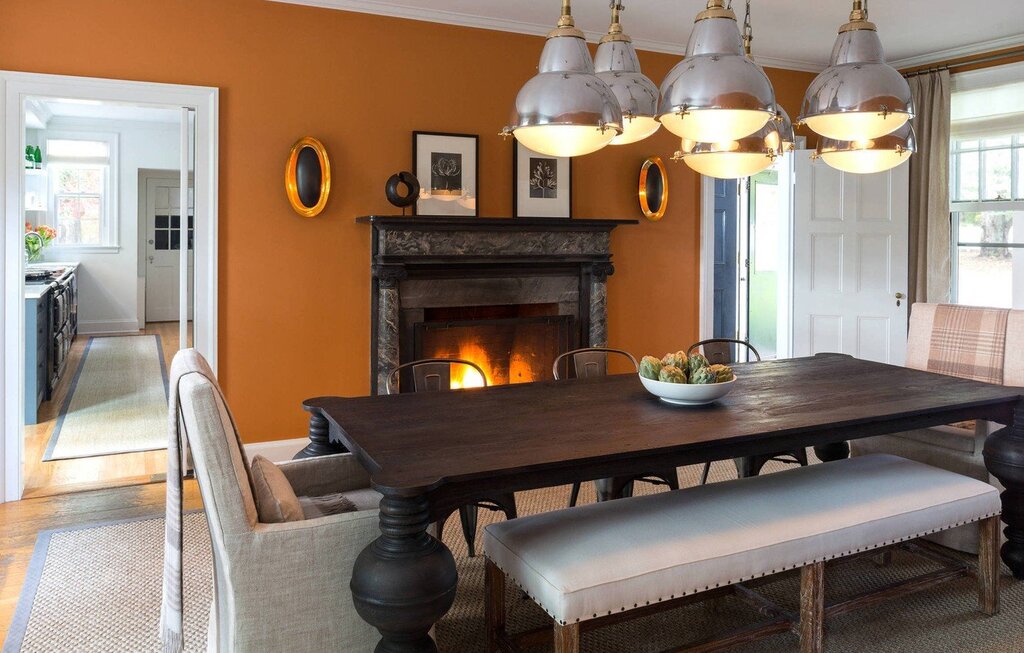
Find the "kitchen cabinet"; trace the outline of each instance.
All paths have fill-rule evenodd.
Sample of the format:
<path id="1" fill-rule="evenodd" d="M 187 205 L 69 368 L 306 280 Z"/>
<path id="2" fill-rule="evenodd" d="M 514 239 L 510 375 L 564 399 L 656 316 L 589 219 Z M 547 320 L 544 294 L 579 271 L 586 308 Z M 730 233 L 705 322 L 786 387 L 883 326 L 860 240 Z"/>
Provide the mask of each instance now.
<path id="1" fill-rule="evenodd" d="M 25 424 L 34 424 L 38 422 L 38 410 L 41 403 L 52 398 L 57 385 L 68 371 L 67 364 L 71 345 L 77 333 L 77 264 L 48 264 L 44 266 L 36 265 L 32 268 L 44 267 L 64 270 L 58 277 L 44 283 L 25 283 Z"/>

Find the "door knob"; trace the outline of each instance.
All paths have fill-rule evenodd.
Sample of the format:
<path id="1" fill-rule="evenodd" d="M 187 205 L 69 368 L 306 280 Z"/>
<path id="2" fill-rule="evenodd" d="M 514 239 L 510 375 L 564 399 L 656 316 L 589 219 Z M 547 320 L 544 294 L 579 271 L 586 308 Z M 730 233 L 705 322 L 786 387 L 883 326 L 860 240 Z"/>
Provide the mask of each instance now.
<path id="1" fill-rule="evenodd" d="M 149 241 L 148 239 L 148 244 L 152 245 L 154 244 L 154 240 L 150 239 Z"/>
<path id="2" fill-rule="evenodd" d="M 896 294 L 895 292 L 896 303 L 897 307 L 901 306 L 901 300 L 905 297 L 903 293 L 901 292 L 897 292 Z"/>
<path id="3" fill-rule="evenodd" d="M 154 257 L 153 256 L 149 256 L 148 259 L 149 263 L 153 263 L 154 259 Z"/>

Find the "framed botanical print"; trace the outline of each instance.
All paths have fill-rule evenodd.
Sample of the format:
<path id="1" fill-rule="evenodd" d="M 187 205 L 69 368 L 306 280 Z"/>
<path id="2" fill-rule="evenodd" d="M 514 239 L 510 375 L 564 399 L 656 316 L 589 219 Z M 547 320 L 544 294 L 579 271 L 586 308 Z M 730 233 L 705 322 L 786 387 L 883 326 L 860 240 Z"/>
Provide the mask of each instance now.
<path id="1" fill-rule="evenodd" d="M 568 157 L 556 157 L 540 154 L 533 151 L 516 141 L 513 150 L 513 217 L 535 217 L 572 218 L 572 160 Z"/>
<path id="2" fill-rule="evenodd" d="M 413 133 L 413 162 L 415 174 L 421 185 L 420 195 L 414 206 L 414 214 L 421 215 L 478 217 L 478 162 L 479 140 L 477 135 L 454 134 L 418 131 Z"/>

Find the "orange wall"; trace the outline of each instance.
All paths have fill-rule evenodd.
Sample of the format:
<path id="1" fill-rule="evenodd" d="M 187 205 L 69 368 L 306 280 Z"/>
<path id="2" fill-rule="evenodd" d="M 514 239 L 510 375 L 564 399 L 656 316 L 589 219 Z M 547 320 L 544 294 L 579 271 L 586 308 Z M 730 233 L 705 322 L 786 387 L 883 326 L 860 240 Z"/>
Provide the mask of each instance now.
<path id="1" fill-rule="evenodd" d="M 383 196 L 384 181 L 391 173 L 411 167 L 411 133 L 414 129 L 480 134 L 480 215 L 498 216 L 511 214 L 511 144 L 498 136 L 520 85 L 534 73 L 542 43 L 541 38 L 252 0 L 167 0 L 161 1 L 81 0 L 0 0 L 0 69 L 220 87 L 220 376 L 246 441 L 299 437 L 306 430 L 300 400 L 314 395 L 367 393 L 369 373 L 369 228 L 352 223 L 356 215 L 394 212 Z M 699 178 L 682 164 L 669 164 L 671 196 L 663 221 L 617 229 L 612 243 L 617 272 L 609 281 L 610 343 L 641 355 L 683 348 L 697 339 L 699 223 Z M 639 166 L 648 155 L 671 156 L 678 143 L 664 130 L 647 142 L 603 151 L 576 161 L 574 195 L 576 217 L 640 218 L 635 193 Z M 304 134 L 321 138 L 331 155 L 334 180 L 330 202 L 319 218 L 303 219 L 290 210 L 282 187 L 283 167 L 291 144 Z M 781 101 L 793 118 L 812 74 L 770 70 Z M 646 53 L 640 56 L 647 74 L 659 82 L 679 57 Z"/>

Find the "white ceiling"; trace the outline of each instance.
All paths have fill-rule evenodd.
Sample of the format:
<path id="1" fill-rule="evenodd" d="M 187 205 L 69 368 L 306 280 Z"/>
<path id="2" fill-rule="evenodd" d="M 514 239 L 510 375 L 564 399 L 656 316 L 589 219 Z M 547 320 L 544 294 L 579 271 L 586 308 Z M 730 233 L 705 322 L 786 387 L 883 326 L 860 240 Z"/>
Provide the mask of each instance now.
<path id="1" fill-rule="evenodd" d="M 34 97 L 26 100 L 26 126 L 30 128 L 44 129 L 52 117 L 96 119 L 170 124 L 180 124 L 181 113 L 179 109 L 75 99 L 61 99 Z"/>
<path id="2" fill-rule="evenodd" d="M 977 53 L 1024 44 L 1024 0 L 992 0 L 982 3 L 966 0 L 874 0 L 869 3 L 870 19 L 877 24 L 889 61 L 898 67 L 924 64 L 961 55 Z M 817 71 L 826 65 L 838 27 L 848 19 L 851 0 L 752 0 L 755 57 L 765 65 Z M 532 34 L 544 34 L 554 26 L 559 14 L 559 0 L 273 0 L 279 2 L 317 6 Z M 682 54 L 695 14 L 705 6 L 705 0 L 621 0 L 626 7 L 623 17 L 624 27 L 641 49 Z M 608 0 L 575 0 L 572 6 L 577 25 L 595 40 L 608 28 Z M 736 11 L 742 16 L 744 0 L 733 0 Z"/>

